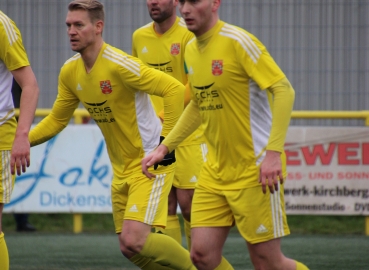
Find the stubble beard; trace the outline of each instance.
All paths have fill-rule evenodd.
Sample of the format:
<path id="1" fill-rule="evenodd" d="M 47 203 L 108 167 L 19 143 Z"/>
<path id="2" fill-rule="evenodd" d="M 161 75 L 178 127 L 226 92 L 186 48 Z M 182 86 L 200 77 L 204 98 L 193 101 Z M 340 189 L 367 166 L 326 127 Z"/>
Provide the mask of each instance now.
<path id="1" fill-rule="evenodd" d="M 158 15 L 152 15 L 150 12 L 150 16 L 154 22 L 159 23 L 161 23 L 168 19 L 172 14 L 167 11 L 163 11 Z"/>

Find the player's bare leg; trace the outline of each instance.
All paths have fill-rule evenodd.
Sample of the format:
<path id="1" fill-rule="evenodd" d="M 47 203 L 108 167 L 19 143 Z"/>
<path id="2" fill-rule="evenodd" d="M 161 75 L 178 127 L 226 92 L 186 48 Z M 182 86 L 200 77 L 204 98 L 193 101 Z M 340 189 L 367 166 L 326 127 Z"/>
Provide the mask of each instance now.
<path id="1" fill-rule="evenodd" d="M 222 257 L 222 250 L 227 237 L 231 227 L 196 227 L 191 229 L 191 233 L 192 237 L 191 256 L 192 261 L 198 270 L 207 270 L 220 269 L 224 270 L 233 269 L 231 265 Z"/>
<path id="2" fill-rule="evenodd" d="M 187 247 L 189 251 L 191 247 L 191 224 L 190 226 L 191 218 L 191 212 L 192 200 L 194 192 L 194 189 L 178 189 L 177 187 L 177 198 L 184 220 L 184 230 L 186 235 Z"/>
<path id="3" fill-rule="evenodd" d="M 173 269 L 181 269 L 196 270 L 192 264 L 187 250 L 185 249 L 172 238 L 163 234 L 151 233 L 151 226 L 142 222 L 131 220 L 123 220 L 122 233 L 118 234 L 121 251 L 123 255 L 129 259 L 139 255 L 151 259 L 153 262 L 163 266 L 167 266 Z M 162 248 L 157 248 L 159 246 Z"/>
<path id="4" fill-rule="evenodd" d="M 254 244 L 246 243 L 249 251 L 250 257 L 255 269 L 264 269 L 277 270 L 281 269 L 285 270 L 308 269 L 305 265 L 299 263 L 301 268 L 297 268 L 297 264 L 298 264 L 295 260 L 285 257 L 281 250 L 281 238 L 276 238 L 278 239 L 273 239 L 266 242 Z"/>

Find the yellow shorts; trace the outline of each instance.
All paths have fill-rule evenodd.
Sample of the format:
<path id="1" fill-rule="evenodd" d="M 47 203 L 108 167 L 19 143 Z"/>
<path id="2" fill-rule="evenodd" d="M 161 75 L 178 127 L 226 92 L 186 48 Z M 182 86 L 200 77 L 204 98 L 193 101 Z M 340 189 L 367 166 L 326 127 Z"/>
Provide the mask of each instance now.
<path id="1" fill-rule="evenodd" d="M 200 186 L 196 187 L 192 203 L 191 223 L 191 227 L 217 227 L 237 225 L 239 232 L 246 241 L 252 244 L 263 242 L 290 234 L 284 207 L 283 185 L 280 185 L 279 192 L 262 194 L 261 187 L 256 187 L 237 190 L 217 190 Z"/>
<path id="2" fill-rule="evenodd" d="M 10 162 L 11 152 L 10 150 L 0 150 L 0 203 L 1 203 L 5 204 L 10 202 L 11 195 L 14 185 L 15 179 L 15 175 L 11 174 Z"/>
<path id="3" fill-rule="evenodd" d="M 174 175 L 175 164 L 168 166 L 161 166 L 155 171 L 150 169 L 150 171 L 156 174 L 156 179 L 150 179 L 140 172 L 132 175 L 123 181 L 114 178 L 111 185 L 111 191 L 113 215 L 116 233 L 120 233 L 122 229 L 123 220 L 133 220 L 142 222 L 149 225 L 165 228 L 167 223 L 168 203 L 168 196 L 171 188 Z"/>
<path id="4" fill-rule="evenodd" d="M 180 189 L 194 189 L 203 164 L 206 160 L 207 148 L 205 143 L 198 145 L 189 145 L 177 147 L 175 151 L 177 165 L 173 182 L 173 186 Z"/>

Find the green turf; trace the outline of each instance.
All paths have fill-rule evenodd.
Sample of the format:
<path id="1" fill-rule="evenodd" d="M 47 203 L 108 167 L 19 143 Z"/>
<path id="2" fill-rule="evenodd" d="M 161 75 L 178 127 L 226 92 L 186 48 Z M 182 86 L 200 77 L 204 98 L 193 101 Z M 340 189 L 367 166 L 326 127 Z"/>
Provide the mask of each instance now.
<path id="1" fill-rule="evenodd" d="M 73 235 L 74 234 L 26 233 L 7 233 L 6 238 L 11 260 L 11 270 L 55 270 L 76 269 L 85 270 L 89 269 L 120 270 L 130 270 L 137 269 L 120 254 L 117 238 L 114 234 L 98 234 L 94 233 Z M 311 270 L 324 270 L 330 269 L 341 270 L 362 270 L 369 269 L 369 238 L 364 236 L 356 235 L 296 235 L 285 237 L 282 241 L 282 247 L 285 254 L 307 264 Z M 242 238 L 235 232 L 228 237 L 224 250 L 224 256 L 231 262 L 235 269 L 242 270 L 252 269 L 246 247 Z"/>
<path id="2" fill-rule="evenodd" d="M 31 214 L 29 220 L 39 231 L 35 233 L 16 233 L 14 219 L 11 214 L 3 214 L 3 229 L 5 233 L 11 260 L 11 270 L 57 270 L 74 269 L 85 270 L 90 269 L 119 270 L 138 270 L 131 263 L 120 254 L 117 236 L 113 233 L 114 228 L 111 214 L 83 214 L 83 234 L 73 234 L 73 219 L 71 214 Z M 364 235 L 365 218 L 361 216 L 288 216 L 288 220 L 292 234 L 282 240 L 282 247 L 285 254 L 307 264 L 311 269 L 360 270 L 369 270 L 369 236 Z M 249 257 L 245 243 L 234 227 L 227 241 L 224 250 L 225 257 L 231 262 L 235 269 L 244 270 L 253 269 Z"/>
<path id="3" fill-rule="evenodd" d="M 363 235 L 365 230 L 365 217 L 361 216 L 306 216 L 288 215 L 288 221 L 292 234 L 296 233 L 305 234 L 359 234 Z M 73 218 L 72 214 L 29 214 L 29 222 L 34 225 L 40 232 L 73 232 Z M 111 214 L 83 214 L 83 232 L 114 232 L 114 227 L 113 220 Z M 3 227 L 4 231 L 13 232 L 15 231 L 15 222 L 12 214 L 3 214 Z"/>

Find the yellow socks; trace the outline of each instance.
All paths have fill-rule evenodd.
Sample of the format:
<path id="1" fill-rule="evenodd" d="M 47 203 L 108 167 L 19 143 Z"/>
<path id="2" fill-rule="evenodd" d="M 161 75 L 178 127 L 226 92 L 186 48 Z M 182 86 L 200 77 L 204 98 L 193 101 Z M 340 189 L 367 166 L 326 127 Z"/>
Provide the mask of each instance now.
<path id="1" fill-rule="evenodd" d="M 309 270 L 309 268 L 305 265 L 297 261 L 295 261 L 296 263 L 296 270 Z"/>
<path id="2" fill-rule="evenodd" d="M 213 270 L 234 270 L 234 269 L 230 263 L 223 257 L 222 258 L 221 263 Z"/>
<path id="3" fill-rule="evenodd" d="M 155 232 L 161 232 L 171 237 L 175 240 L 181 245 L 182 245 L 182 240 L 181 229 L 178 216 L 176 215 L 168 215 L 167 220 L 167 225 L 165 229 L 161 228 L 155 228 Z"/>
<path id="4" fill-rule="evenodd" d="M 190 222 L 184 219 L 184 228 L 186 239 L 187 244 L 187 248 L 190 252 L 191 244 L 191 227 Z"/>
<path id="5" fill-rule="evenodd" d="M 168 270 L 172 269 L 165 266 L 160 265 L 154 262 L 149 258 L 143 256 L 139 254 L 137 254 L 130 258 L 129 260 L 138 267 L 143 270 Z"/>
<path id="6" fill-rule="evenodd" d="M 8 251 L 4 236 L 4 233 L 1 233 L 0 236 L 0 269 L 3 270 L 9 270 L 9 258 Z"/>
<path id="7" fill-rule="evenodd" d="M 167 236 L 167 235 L 155 233 L 150 233 L 140 254 L 145 257 L 151 258 L 153 262 L 165 266 L 167 266 L 173 269 L 196 270 L 191 261 L 189 252 L 185 249 L 172 238 Z"/>
<path id="8" fill-rule="evenodd" d="M 182 240 L 181 229 L 178 216 L 176 215 L 168 215 L 167 221 L 167 225 L 165 229 L 165 234 L 171 237 L 175 240 L 181 245 L 182 245 Z"/>

